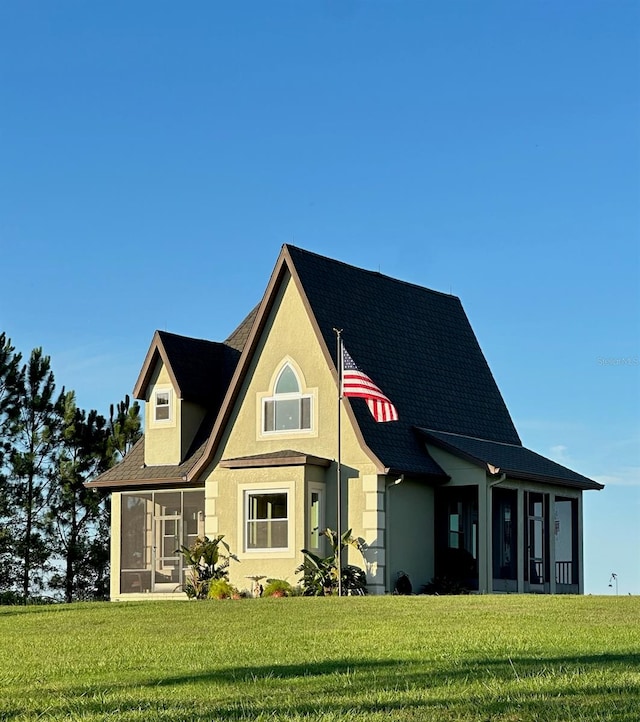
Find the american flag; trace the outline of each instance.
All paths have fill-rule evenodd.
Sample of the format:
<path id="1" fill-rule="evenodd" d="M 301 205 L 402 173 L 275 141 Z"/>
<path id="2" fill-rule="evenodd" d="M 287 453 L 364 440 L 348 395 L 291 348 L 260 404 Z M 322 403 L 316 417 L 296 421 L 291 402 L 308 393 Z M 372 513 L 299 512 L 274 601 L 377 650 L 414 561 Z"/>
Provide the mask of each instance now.
<path id="1" fill-rule="evenodd" d="M 398 420 L 398 414 L 396 409 L 389 399 L 371 379 L 357 367 L 352 358 L 343 346 L 342 350 L 343 358 L 342 392 L 343 396 L 364 398 L 374 419 L 378 422 L 394 421 Z"/>

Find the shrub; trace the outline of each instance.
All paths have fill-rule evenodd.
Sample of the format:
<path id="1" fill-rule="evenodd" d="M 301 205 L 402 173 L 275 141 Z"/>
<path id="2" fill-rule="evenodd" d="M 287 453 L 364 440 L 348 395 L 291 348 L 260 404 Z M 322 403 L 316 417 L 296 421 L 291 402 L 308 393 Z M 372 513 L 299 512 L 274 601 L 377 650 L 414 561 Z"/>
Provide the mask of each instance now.
<path id="1" fill-rule="evenodd" d="M 430 582 L 421 588 L 421 594 L 432 595 L 469 595 L 469 590 L 461 581 L 445 577 L 434 577 Z"/>
<path id="2" fill-rule="evenodd" d="M 183 546 L 178 550 L 183 556 L 190 569 L 188 577 L 182 588 L 189 598 L 202 599 L 207 599 L 210 585 L 213 580 L 228 578 L 228 567 L 231 559 L 238 561 L 236 556 L 230 552 L 230 548 L 223 540 L 224 535 L 220 535 L 212 539 L 206 537 L 198 537 L 190 547 Z M 220 552 L 221 545 L 226 550 L 227 554 Z"/>
<path id="3" fill-rule="evenodd" d="M 219 578 L 209 582 L 208 588 L 208 598 L 220 600 L 223 599 L 227 599 L 240 596 L 238 590 L 229 583 L 227 579 L 223 578 Z"/>
<path id="4" fill-rule="evenodd" d="M 294 589 L 290 583 L 284 580 L 278 579 L 268 579 L 263 592 L 263 597 L 287 597 L 295 595 Z"/>

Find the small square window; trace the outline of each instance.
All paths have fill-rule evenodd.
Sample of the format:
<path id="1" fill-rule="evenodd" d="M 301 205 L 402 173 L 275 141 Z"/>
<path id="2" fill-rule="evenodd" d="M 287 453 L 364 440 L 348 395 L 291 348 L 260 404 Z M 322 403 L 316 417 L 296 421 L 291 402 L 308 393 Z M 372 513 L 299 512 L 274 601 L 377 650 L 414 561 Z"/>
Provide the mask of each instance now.
<path id="1" fill-rule="evenodd" d="M 169 421 L 171 418 L 171 392 L 167 389 L 162 391 L 156 391 L 155 396 L 155 412 L 154 417 L 155 421 Z"/>

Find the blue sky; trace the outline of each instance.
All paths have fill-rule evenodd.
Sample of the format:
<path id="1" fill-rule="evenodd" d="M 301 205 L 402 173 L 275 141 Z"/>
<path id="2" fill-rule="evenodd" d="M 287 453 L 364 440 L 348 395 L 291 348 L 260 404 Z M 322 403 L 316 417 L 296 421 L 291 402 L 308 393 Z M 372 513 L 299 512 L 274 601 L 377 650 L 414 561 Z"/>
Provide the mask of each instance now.
<path id="1" fill-rule="evenodd" d="M 618 573 L 620 594 L 640 593 L 640 4 L 628 1 L 442 2 L 327 0 L 219 3 L 42 1 L 0 4 L 0 326 L 26 355 L 36 345 L 51 355 L 58 385 L 76 389 L 79 405 L 103 411 L 131 391 L 155 328 L 221 341 L 260 298 L 283 242 L 460 296 L 525 445 L 608 485 L 603 492 L 585 494 L 586 591 L 607 594 L 610 572 Z"/>

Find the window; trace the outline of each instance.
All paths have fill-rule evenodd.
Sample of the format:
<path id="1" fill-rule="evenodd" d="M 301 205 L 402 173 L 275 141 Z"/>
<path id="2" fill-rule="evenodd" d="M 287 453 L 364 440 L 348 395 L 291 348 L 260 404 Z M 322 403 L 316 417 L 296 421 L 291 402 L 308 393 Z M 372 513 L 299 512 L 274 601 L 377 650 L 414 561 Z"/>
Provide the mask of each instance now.
<path id="1" fill-rule="evenodd" d="M 314 550 L 320 550 L 322 545 L 322 533 L 324 529 L 324 487 L 314 483 L 308 490 L 308 548 Z"/>
<path id="2" fill-rule="evenodd" d="M 156 390 L 154 397 L 154 418 L 155 422 L 171 421 L 172 414 L 171 413 L 171 389 L 163 389 L 161 390 Z"/>
<path id="3" fill-rule="evenodd" d="M 286 431 L 311 430 L 311 395 L 302 395 L 297 375 L 290 365 L 286 364 L 280 373 L 276 382 L 273 396 L 263 400 L 263 423 L 262 428 L 264 433 L 274 433 Z"/>
<path id="4" fill-rule="evenodd" d="M 274 491 L 245 491 L 245 550 L 279 550 L 288 548 L 288 492 L 284 490 Z"/>

